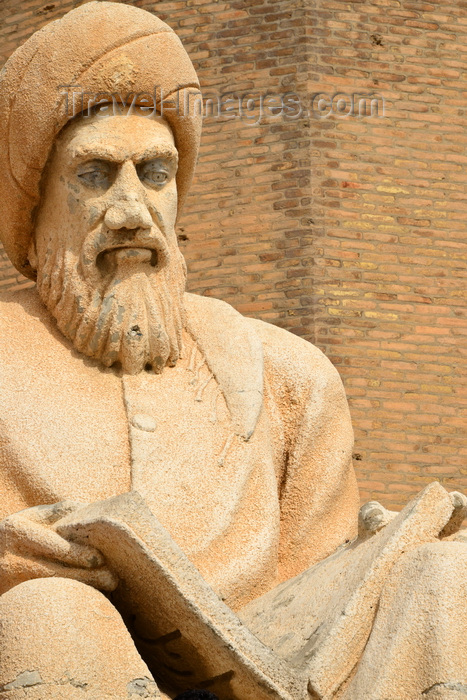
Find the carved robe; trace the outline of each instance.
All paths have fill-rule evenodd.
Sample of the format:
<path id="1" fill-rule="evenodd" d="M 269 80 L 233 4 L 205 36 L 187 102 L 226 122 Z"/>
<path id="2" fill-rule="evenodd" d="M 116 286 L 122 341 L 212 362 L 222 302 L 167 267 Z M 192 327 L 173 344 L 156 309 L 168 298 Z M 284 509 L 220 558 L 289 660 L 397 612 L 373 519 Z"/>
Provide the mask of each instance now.
<path id="1" fill-rule="evenodd" d="M 0 302 L 0 448 L 1 518 L 27 507 L 70 499 L 89 503 L 134 489 L 140 492 L 152 510 L 210 584 L 234 610 L 324 558 L 356 533 L 358 498 L 351 460 L 353 438 L 346 399 L 339 375 L 322 353 L 308 342 L 267 323 L 243 317 L 224 302 L 187 294 L 184 357 L 174 368 L 166 367 L 160 376 L 147 371 L 135 376 L 122 376 L 77 353 L 59 331 L 33 289 L 4 295 Z"/>
<path id="2" fill-rule="evenodd" d="M 347 403 L 338 374 L 321 352 L 308 343 L 272 325 L 243 317 L 223 302 L 187 294 L 183 359 L 158 375 L 149 372 L 123 377 L 77 353 L 58 331 L 34 290 L 4 295 L 0 301 L 0 448 L 1 518 L 27 507 L 69 499 L 89 503 L 136 489 L 210 585 L 264 643 L 285 659 L 309 669 L 309 696 L 326 700 L 399 700 L 461 698 L 467 687 L 466 629 L 467 551 L 463 534 L 458 542 L 442 542 L 438 538 L 453 509 L 449 496 L 440 486 L 432 485 L 417 500 L 371 541 L 356 543 L 332 553 L 356 534 L 358 499 L 351 462 L 352 434 Z"/>

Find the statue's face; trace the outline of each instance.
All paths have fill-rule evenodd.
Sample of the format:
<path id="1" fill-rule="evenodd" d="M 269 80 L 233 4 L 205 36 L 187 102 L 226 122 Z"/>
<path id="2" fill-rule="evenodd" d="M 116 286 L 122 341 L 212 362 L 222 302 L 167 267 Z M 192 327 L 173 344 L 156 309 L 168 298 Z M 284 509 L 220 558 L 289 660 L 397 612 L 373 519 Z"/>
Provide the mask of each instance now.
<path id="1" fill-rule="evenodd" d="M 61 241 L 69 251 L 80 255 L 84 251 L 83 263 L 92 280 L 97 272 L 104 276 L 120 265 L 149 265 L 161 267 L 166 261 L 169 246 L 176 244 L 174 229 L 177 207 L 177 194 L 175 177 L 177 166 L 177 153 L 171 131 L 165 122 L 135 114 L 130 116 L 82 117 L 68 127 L 58 139 L 47 169 L 43 199 L 36 230 L 36 247 L 39 257 L 45 258 L 51 245 L 56 246 L 57 240 L 50 241 L 49 231 L 58 223 Z M 104 235 L 88 242 L 88 233 L 103 223 Z"/>
<path id="2" fill-rule="evenodd" d="M 177 154 L 171 130 L 164 120 L 133 115 L 81 117 L 67 126 L 58 138 L 44 174 L 41 202 L 36 221 L 35 242 L 31 249 L 31 264 L 37 268 L 38 289 L 44 302 L 56 319 L 59 327 L 81 352 L 99 359 L 108 366 L 120 361 L 125 371 L 136 373 L 148 366 L 157 371 L 177 360 L 181 345 L 182 310 L 181 306 L 184 284 L 184 263 L 178 248 L 174 226 L 177 212 L 177 190 L 176 186 Z"/>

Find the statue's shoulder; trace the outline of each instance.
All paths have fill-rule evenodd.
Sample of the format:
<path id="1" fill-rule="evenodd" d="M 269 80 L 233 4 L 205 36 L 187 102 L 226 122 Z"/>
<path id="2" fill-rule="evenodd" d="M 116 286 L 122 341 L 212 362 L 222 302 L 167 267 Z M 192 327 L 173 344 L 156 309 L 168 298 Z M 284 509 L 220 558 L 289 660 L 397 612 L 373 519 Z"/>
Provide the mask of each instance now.
<path id="1" fill-rule="evenodd" d="M 0 292 L 0 320 L 3 338 L 5 333 L 17 335 L 21 337 L 25 332 L 27 336 L 32 332 L 34 324 L 34 319 L 41 323 L 50 324 L 49 315 L 39 297 L 36 288 L 28 288 L 21 290 L 9 290 Z"/>
<path id="2" fill-rule="evenodd" d="M 293 359 L 295 362 L 304 363 L 308 366 L 310 362 L 315 363 L 321 362 L 325 364 L 329 363 L 322 351 L 310 342 L 299 336 L 287 330 L 268 322 L 253 318 L 245 317 L 245 319 L 260 337 L 266 351 L 274 358 L 285 361 L 289 358 L 289 362 Z"/>
<path id="3" fill-rule="evenodd" d="M 338 372 L 321 350 L 306 340 L 284 329 L 264 321 L 243 316 L 229 304 L 218 299 L 186 293 L 188 313 L 205 318 L 205 327 L 215 326 L 216 332 L 220 332 L 227 336 L 225 346 L 229 345 L 236 354 L 236 337 L 242 329 L 251 342 L 255 340 L 261 345 L 265 369 L 272 382 L 306 390 L 316 380 L 323 380 L 327 383 L 335 383 L 340 386 L 341 382 Z"/>
<path id="4" fill-rule="evenodd" d="M 54 338 L 47 312 L 40 299 L 35 288 L 29 288 L 17 291 L 4 291 L 0 293 L 0 405 L 10 396 L 14 382 L 21 384 L 22 378 L 27 383 L 31 375 L 31 367 L 37 359 L 48 353 L 56 342 Z"/>
<path id="5" fill-rule="evenodd" d="M 265 367 L 271 382 L 275 384 L 286 385 L 291 389 L 308 392 L 312 385 L 321 384 L 332 385 L 340 390 L 342 384 L 340 376 L 336 369 L 331 362 L 318 347 L 289 331 L 262 320 L 248 318 L 246 320 L 260 338 L 263 348 Z"/>
<path id="6" fill-rule="evenodd" d="M 25 357 L 28 353 L 36 353 L 38 357 L 44 352 L 52 351 L 60 341 L 58 340 L 59 332 L 54 321 L 42 302 L 35 287 L 20 290 L 0 292 L 0 331 L 1 335 L 0 350 L 0 365 L 4 366 L 5 362 L 16 364 L 20 362 L 19 357 Z"/>

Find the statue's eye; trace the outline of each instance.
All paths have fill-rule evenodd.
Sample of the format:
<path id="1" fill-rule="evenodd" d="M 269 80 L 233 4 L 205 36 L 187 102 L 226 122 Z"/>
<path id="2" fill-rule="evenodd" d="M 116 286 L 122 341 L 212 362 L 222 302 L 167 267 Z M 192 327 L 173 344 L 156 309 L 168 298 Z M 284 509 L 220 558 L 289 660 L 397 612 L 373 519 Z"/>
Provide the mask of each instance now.
<path id="1" fill-rule="evenodd" d="M 162 187 L 170 178 L 170 170 L 167 164 L 159 160 L 155 160 L 138 165 L 138 174 L 141 181 L 146 184 L 153 187 Z"/>
<path id="2" fill-rule="evenodd" d="M 91 161 L 93 162 L 86 163 L 80 166 L 77 173 L 79 179 L 84 182 L 87 186 L 95 188 L 102 187 L 108 187 L 110 184 L 111 172 L 111 168 L 110 164 L 104 161 Z"/>

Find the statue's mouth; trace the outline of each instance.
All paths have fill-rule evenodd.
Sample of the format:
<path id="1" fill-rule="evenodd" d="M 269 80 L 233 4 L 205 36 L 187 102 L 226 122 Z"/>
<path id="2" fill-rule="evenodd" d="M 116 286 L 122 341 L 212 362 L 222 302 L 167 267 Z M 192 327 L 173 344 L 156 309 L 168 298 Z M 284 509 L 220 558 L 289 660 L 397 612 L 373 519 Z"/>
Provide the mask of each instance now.
<path id="1" fill-rule="evenodd" d="M 99 253 L 96 260 L 96 266 L 103 275 L 114 273 L 117 269 L 122 267 L 129 268 L 133 266 L 145 266 L 149 272 L 150 270 L 154 272 L 159 270 L 166 264 L 168 257 L 168 252 L 161 246 L 154 245 L 148 246 L 135 241 L 110 246 Z"/>
<path id="2" fill-rule="evenodd" d="M 97 272 L 96 282 L 101 278 L 106 278 L 113 275 L 120 269 L 139 271 L 149 274 L 157 273 L 170 263 L 170 249 L 164 234 L 156 226 L 152 229 L 133 230 L 124 228 L 117 230 L 103 229 L 99 227 L 91 232 L 83 247 L 81 255 L 81 262 L 84 275 L 92 278 Z"/>
<path id="3" fill-rule="evenodd" d="M 99 253 L 97 260 L 98 267 L 107 263 L 105 262 L 113 260 L 116 264 L 125 262 L 138 264 L 141 263 L 147 263 L 155 268 L 158 264 L 159 255 L 157 250 L 148 247 L 144 247 L 128 244 L 127 245 L 117 246 L 107 249 Z"/>

